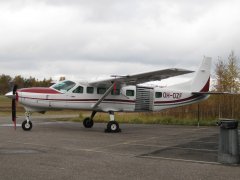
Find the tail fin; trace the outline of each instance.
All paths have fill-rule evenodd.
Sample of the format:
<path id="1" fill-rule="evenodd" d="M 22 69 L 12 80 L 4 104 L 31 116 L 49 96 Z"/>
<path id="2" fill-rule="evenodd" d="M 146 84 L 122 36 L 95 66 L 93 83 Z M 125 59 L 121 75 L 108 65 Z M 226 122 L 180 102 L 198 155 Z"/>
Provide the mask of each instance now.
<path id="1" fill-rule="evenodd" d="M 204 57 L 204 58 L 201 65 L 197 71 L 194 77 L 191 81 L 191 91 L 194 92 L 207 92 L 209 91 L 210 81 L 211 62 L 211 58 L 209 57 Z"/>
<path id="2" fill-rule="evenodd" d="M 209 57 L 204 57 L 204 58 L 201 65 L 200 65 L 199 69 L 195 72 L 195 76 L 189 81 L 183 83 L 170 86 L 169 87 L 169 88 L 179 90 L 184 90 L 194 92 L 207 92 L 209 91 L 210 81 L 211 62 L 211 58 Z"/>

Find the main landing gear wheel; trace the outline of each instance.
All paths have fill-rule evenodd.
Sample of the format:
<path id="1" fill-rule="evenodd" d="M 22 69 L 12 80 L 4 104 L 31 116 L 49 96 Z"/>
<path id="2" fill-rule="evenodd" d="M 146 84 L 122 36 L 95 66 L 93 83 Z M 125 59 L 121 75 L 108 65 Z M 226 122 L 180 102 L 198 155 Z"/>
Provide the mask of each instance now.
<path id="1" fill-rule="evenodd" d="M 105 132 L 112 133 L 116 133 L 121 132 L 121 128 L 120 130 L 118 122 L 114 121 L 109 121 L 107 125 L 107 130 L 106 128 Z"/>
<path id="2" fill-rule="evenodd" d="M 94 121 L 88 117 L 83 120 L 83 124 L 85 128 L 92 128 L 94 124 Z"/>
<path id="3" fill-rule="evenodd" d="M 24 120 L 26 121 L 23 121 L 22 125 L 22 129 L 25 131 L 30 131 L 32 128 L 32 122 L 30 121 Z"/>

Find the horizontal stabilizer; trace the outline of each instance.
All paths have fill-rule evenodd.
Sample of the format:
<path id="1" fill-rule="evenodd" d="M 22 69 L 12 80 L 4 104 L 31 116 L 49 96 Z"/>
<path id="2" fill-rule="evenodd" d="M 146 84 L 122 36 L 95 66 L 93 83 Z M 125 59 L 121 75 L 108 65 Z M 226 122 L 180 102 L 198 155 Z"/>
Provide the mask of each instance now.
<path id="1" fill-rule="evenodd" d="M 222 95 L 226 94 L 233 95 L 239 95 L 239 93 L 224 92 L 217 92 L 211 91 L 213 92 L 210 91 L 208 92 L 192 92 L 192 94 L 197 95 L 205 95 L 203 94 L 210 95 Z"/>

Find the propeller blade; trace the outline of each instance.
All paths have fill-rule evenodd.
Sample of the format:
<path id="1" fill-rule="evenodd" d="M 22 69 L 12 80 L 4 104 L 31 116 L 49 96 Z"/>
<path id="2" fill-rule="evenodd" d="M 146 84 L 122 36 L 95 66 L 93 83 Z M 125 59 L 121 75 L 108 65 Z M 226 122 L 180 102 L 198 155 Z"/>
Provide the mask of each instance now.
<path id="1" fill-rule="evenodd" d="M 16 129 L 16 96 L 17 92 L 16 94 L 17 90 L 17 85 L 14 85 L 13 90 L 13 95 L 15 95 L 15 98 L 12 99 L 12 122 L 13 120 L 15 131 Z"/>
<path id="2" fill-rule="evenodd" d="M 14 99 L 12 99 L 12 122 L 13 120 L 15 131 L 16 129 L 16 100 Z"/>
<path id="3" fill-rule="evenodd" d="M 16 83 L 13 88 L 13 95 L 15 95 L 18 87 L 17 87 Z"/>

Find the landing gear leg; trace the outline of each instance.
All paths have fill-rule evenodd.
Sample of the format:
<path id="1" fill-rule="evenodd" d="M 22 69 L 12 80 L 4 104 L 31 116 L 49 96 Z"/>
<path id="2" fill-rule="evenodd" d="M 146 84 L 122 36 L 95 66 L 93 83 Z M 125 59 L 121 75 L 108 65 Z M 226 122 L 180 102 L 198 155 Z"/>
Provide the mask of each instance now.
<path id="1" fill-rule="evenodd" d="M 30 120 L 31 112 L 25 112 L 25 116 L 26 120 L 22 122 L 22 129 L 25 131 L 30 131 L 32 129 L 32 125 L 33 126 L 31 121 Z"/>
<path id="2" fill-rule="evenodd" d="M 83 126 L 86 128 L 92 128 L 94 124 L 94 123 L 93 119 L 95 115 L 97 112 L 95 111 L 93 111 L 91 115 L 91 117 L 88 117 L 83 120 Z"/>
<path id="3" fill-rule="evenodd" d="M 105 132 L 112 133 L 116 133 L 121 132 L 121 128 L 120 130 L 119 125 L 117 121 L 115 121 L 115 118 L 114 113 L 115 112 L 111 111 L 109 112 L 110 120 L 107 125 L 107 130 L 106 128 Z"/>

